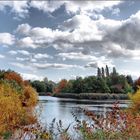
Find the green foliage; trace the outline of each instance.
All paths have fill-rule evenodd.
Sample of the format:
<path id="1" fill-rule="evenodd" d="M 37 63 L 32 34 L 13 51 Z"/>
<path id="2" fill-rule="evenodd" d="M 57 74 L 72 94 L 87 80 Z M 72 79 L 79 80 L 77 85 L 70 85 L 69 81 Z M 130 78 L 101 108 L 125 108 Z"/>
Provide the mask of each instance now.
<path id="1" fill-rule="evenodd" d="M 133 86 L 134 83 L 133 82 L 131 75 L 127 75 L 126 78 L 129 85 Z"/>
<path id="2" fill-rule="evenodd" d="M 10 82 L 11 85 L 16 88 L 19 93 L 23 91 L 23 86 L 26 82 L 27 86 L 29 82 L 34 88 L 35 88 L 37 92 L 42 93 L 47 93 L 47 92 L 51 93 L 55 92 L 53 93 L 126 93 L 135 91 L 137 89 L 137 85 L 140 85 L 139 83 L 140 83 L 138 79 L 134 84 L 132 78 L 130 75 L 124 76 L 125 75 L 121 75 L 117 72 L 115 66 L 110 74 L 108 66 L 106 64 L 105 70 L 102 66 L 102 68 L 97 67 L 97 76 L 91 76 L 83 78 L 79 77 L 78 77 L 75 79 L 69 80 L 65 82 L 60 81 L 58 84 L 57 84 L 52 81 L 50 81 L 46 78 L 42 81 L 37 80 L 33 81 L 23 82 L 23 80 L 20 76 L 20 75 L 10 70 L 6 71 L 2 70 L 0 72 L 0 78 L 2 82 L 3 78 L 5 82 Z"/>
<path id="3" fill-rule="evenodd" d="M 86 77 L 82 80 L 84 80 L 84 93 L 93 93 L 91 92 L 96 93 L 97 85 L 96 86 L 97 77 L 93 76 L 88 76 L 90 77 Z"/>
<path id="4" fill-rule="evenodd" d="M 102 77 L 100 68 L 98 66 L 97 71 L 97 77 L 100 78 Z"/>
<path id="5" fill-rule="evenodd" d="M 76 80 L 73 81 L 73 92 L 76 93 L 82 93 L 83 92 L 84 82 L 83 84 L 83 79 L 81 77 L 77 77 Z"/>
<path id="6" fill-rule="evenodd" d="M 52 93 L 54 88 L 56 84 L 52 81 L 43 80 L 45 81 L 34 80 L 36 81 L 32 81 L 31 83 L 32 87 L 34 87 L 35 88 L 37 92 L 51 92 Z"/>
<path id="7" fill-rule="evenodd" d="M 0 70 L 0 79 L 3 79 L 4 77 L 5 70 Z"/>
<path id="8" fill-rule="evenodd" d="M 106 66 L 105 70 L 106 74 L 106 77 L 109 77 L 110 73 L 109 75 L 109 69 L 107 65 Z"/>
<path id="9" fill-rule="evenodd" d="M 97 86 L 97 90 L 96 88 L 97 92 L 106 93 L 110 93 L 110 90 L 106 82 L 107 81 L 102 78 L 98 78 L 96 82 Z"/>
<path id="10" fill-rule="evenodd" d="M 133 92 L 132 85 L 133 81 L 131 77 L 132 76 L 127 76 L 127 77 L 123 75 L 119 75 L 117 72 L 115 67 L 113 68 L 113 72 L 111 73 L 109 73 L 109 69 L 107 65 L 105 71 L 104 68 L 97 68 L 97 76 L 91 76 L 83 78 L 79 77 L 78 77 L 75 79 L 67 81 L 67 84 L 64 84 L 66 85 L 60 88 L 60 86 L 57 87 L 57 93 L 124 93 Z M 60 85 L 61 81 L 57 84 Z M 106 74 L 105 72 L 106 70 Z"/>
<path id="11" fill-rule="evenodd" d="M 46 87 L 45 82 L 37 80 L 35 82 L 34 80 L 31 84 L 36 90 L 38 92 L 46 92 Z"/>
<path id="12" fill-rule="evenodd" d="M 101 71 L 102 69 L 102 78 L 106 77 L 105 76 L 105 71 L 103 67 L 102 67 Z"/>
<path id="13" fill-rule="evenodd" d="M 3 139 L 5 140 L 9 140 L 12 135 L 12 132 L 8 131 L 3 134 Z"/>

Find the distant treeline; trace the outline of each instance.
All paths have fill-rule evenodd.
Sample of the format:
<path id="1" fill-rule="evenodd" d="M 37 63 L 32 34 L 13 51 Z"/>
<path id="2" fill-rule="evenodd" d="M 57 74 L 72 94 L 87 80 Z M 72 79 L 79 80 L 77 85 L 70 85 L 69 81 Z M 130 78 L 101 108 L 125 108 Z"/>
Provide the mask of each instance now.
<path id="1" fill-rule="evenodd" d="M 132 75 L 122 75 L 118 73 L 115 67 L 114 66 L 111 72 L 110 72 L 108 67 L 107 64 L 105 68 L 97 68 L 97 75 L 85 77 L 86 78 L 78 77 L 77 77 L 74 79 L 69 80 L 63 79 L 57 83 L 50 81 L 46 78 L 43 78 L 45 79 L 41 81 L 37 80 L 33 81 L 29 80 L 27 81 L 23 81 L 25 82 L 32 85 L 32 87 L 34 87 L 38 93 L 49 94 L 54 93 L 58 94 L 59 93 L 117 93 L 124 94 L 130 92 L 132 92 L 131 93 L 136 91 L 138 86 L 140 86 L 140 78 L 134 81 L 133 80 L 131 76 Z M 7 70 L 9 71 L 1 70 L 0 71 L 0 79 L 3 79 L 5 73 L 13 72 L 15 71 Z M 13 79 L 13 77 L 20 82 L 20 81 L 16 76 L 10 75 Z"/>
<path id="2" fill-rule="evenodd" d="M 36 92 L 41 92 L 48 93 L 46 92 L 53 93 L 124 93 L 133 92 L 137 89 L 137 85 L 140 85 L 140 79 L 133 81 L 131 75 L 127 75 L 127 76 L 119 74 L 114 66 L 112 72 L 110 72 L 108 67 L 107 64 L 105 68 L 97 68 L 97 75 L 95 76 L 89 76 L 84 78 L 80 77 L 75 77 L 77 78 L 69 80 L 63 79 L 60 82 L 56 83 L 52 81 L 48 81 L 48 79 L 46 78 L 42 81 L 37 81 L 39 80 L 33 81 L 31 82 L 32 86 L 38 91 Z"/>

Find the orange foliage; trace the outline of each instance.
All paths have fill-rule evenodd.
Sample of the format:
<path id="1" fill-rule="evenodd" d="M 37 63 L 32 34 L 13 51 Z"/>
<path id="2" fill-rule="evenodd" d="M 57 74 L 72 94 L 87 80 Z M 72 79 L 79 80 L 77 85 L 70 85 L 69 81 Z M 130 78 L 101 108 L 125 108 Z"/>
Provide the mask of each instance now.
<path id="1" fill-rule="evenodd" d="M 81 131 L 85 139 L 100 140 L 102 135 L 102 139 L 109 140 L 123 140 L 131 139 L 136 140 L 140 139 L 140 115 L 139 113 L 135 114 L 133 114 L 132 110 L 123 111 L 119 108 L 118 104 L 114 104 L 114 107 L 113 107 L 111 112 L 107 112 L 105 117 L 102 115 L 98 115 L 98 116 L 92 112 L 87 110 L 84 110 L 85 115 L 89 117 L 92 121 L 89 123 L 86 121 L 78 121 L 77 120 L 78 124 L 76 128 L 77 129 Z M 90 124 L 93 120 L 93 125 Z M 100 131 L 100 133 L 97 132 Z"/>
<path id="2" fill-rule="evenodd" d="M 66 81 L 68 80 L 63 79 L 65 80 L 61 80 L 59 84 L 59 88 L 62 89 L 66 87 L 68 82 Z"/>
<path id="3" fill-rule="evenodd" d="M 22 122 L 25 116 L 25 110 L 22 106 L 19 96 L 19 95 L 16 90 L 11 87 L 10 84 L 2 83 L 0 85 L 0 117 L 1 115 L 0 120 L 0 131 L 1 133 L 10 129 L 12 129 L 12 128 L 22 124 Z"/>
<path id="4" fill-rule="evenodd" d="M 22 78 L 18 73 L 14 72 L 6 72 L 4 75 L 4 79 L 11 80 L 9 81 L 13 80 L 16 81 L 21 87 L 23 84 L 23 79 Z"/>
<path id="5" fill-rule="evenodd" d="M 27 80 L 25 80 L 23 81 L 25 86 L 31 85 L 29 84 L 31 83 Z"/>
<path id="6" fill-rule="evenodd" d="M 31 107 L 36 105 L 37 103 L 37 94 L 35 90 L 30 86 L 29 85 L 25 87 L 24 86 L 23 97 L 24 95 L 23 99 L 24 101 L 22 102 L 26 105 L 25 106 Z"/>
<path id="7" fill-rule="evenodd" d="M 4 134 L 6 132 L 12 132 L 12 133 L 23 126 L 31 124 L 34 124 L 37 120 L 35 115 L 33 111 L 34 108 L 33 107 L 37 104 L 38 98 L 36 91 L 29 85 L 23 84 L 23 82 L 22 78 L 18 74 L 14 72 L 10 72 L 5 74 L 5 79 L 7 80 L 1 80 L 0 83 L 0 136 Z M 11 80 L 17 81 L 19 85 L 22 86 L 22 90 L 19 90 L 19 87 L 15 85 L 12 84 Z"/>
<path id="8" fill-rule="evenodd" d="M 139 85 L 140 87 L 140 76 L 136 81 L 136 85 Z"/>
<path id="9" fill-rule="evenodd" d="M 52 92 L 56 93 L 59 93 L 60 91 L 57 87 L 53 89 L 55 90 Z"/>
<path id="10" fill-rule="evenodd" d="M 66 82 L 68 81 L 64 79 L 60 81 L 58 85 L 54 90 L 55 93 L 59 93 L 66 87 L 67 87 L 68 82 Z"/>

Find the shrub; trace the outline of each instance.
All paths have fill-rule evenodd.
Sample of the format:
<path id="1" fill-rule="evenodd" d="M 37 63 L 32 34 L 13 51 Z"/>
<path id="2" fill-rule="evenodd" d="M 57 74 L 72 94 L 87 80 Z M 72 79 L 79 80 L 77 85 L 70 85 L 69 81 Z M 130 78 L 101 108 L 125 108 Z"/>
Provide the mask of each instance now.
<path id="1" fill-rule="evenodd" d="M 131 109 L 134 109 L 131 111 L 136 112 L 140 112 L 140 86 L 137 91 L 133 94 L 129 94 L 130 99 L 131 99 L 133 104 Z"/>
<path id="2" fill-rule="evenodd" d="M 0 120 L 0 133 L 3 133 L 8 130 L 12 130 L 15 127 L 22 124 L 22 120 L 24 119 L 25 114 L 25 110 L 22 106 L 21 101 L 19 97 L 19 95 L 15 89 L 13 89 L 9 83 L 5 84 L 7 83 L 1 83 L 0 86 L 0 117 L 1 115 Z"/>
<path id="3" fill-rule="evenodd" d="M 1 80 L 0 83 L 0 136 L 6 137 L 10 135 L 8 134 L 13 134 L 19 129 L 23 126 L 31 124 L 34 124 L 37 120 L 35 115 L 33 111 L 33 107 L 37 104 L 37 95 L 34 89 L 30 86 L 29 85 L 27 86 L 21 85 L 24 87 L 22 87 L 14 81 L 5 80 Z"/>
<path id="4" fill-rule="evenodd" d="M 15 81 L 21 86 L 22 86 L 24 82 L 23 81 L 22 77 L 17 73 L 13 71 L 8 71 L 10 72 L 5 72 L 4 77 L 4 79 L 6 79 L 10 81 Z"/>
<path id="5" fill-rule="evenodd" d="M 37 94 L 35 90 L 36 89 L 34 89 L 30 86 L 29 85 L 24 87 L 23 96 L 23 102 L 25 106 L 32 107 L 33 106 L 34 107 L 37 103 L 38 97 L 37 99 Z"/>

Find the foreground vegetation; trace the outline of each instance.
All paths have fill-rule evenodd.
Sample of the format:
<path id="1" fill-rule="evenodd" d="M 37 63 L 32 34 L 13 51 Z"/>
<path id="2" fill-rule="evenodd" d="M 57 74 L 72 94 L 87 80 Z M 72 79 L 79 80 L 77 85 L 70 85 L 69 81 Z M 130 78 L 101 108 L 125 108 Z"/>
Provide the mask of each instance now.
<path id="1" fill-rule="evenodd" d="M 75 113 L 71 113 L 75 119 L 75 123 L 69 125 L 65 128 L 62 123 L 66 123 L 62 121 L 56 122 L 54 118 L 51 123 L 46 126 L 42 125 L 38 119 L 38 115 L 36 114 L 34 109 L 37 104 L 37 100 L 38 100 L 36 91 L 31 87 L 29 81 L 24 81 L 20 75 L 15 72 L 11 71 L 1 71 L 0 76 L 0 135 L 1 140 L 7 139 L 12 140 L 26 140 L 24 139 L 31 140 L 75 140 L 116 140 L 136 140 L 140 139 L 140 89 L 137 88 L 135 93 L 129 95 L 130 99 L 132 100 L 132 104 L 128 109 L 124 110 L 120 110 L 118 103 L 115 103 L 111 111 L 103 115 L 97 115 L 90 111 L 86 110 L 82 110 L 86 116 L 87 116 L 91 119 L 89 121 L 83 120 L 79 120 Z M 74 129 L 74 134 L 71 135 L 71 129 Z"/>
<path id="2" fill-rule="evenodd" d="M 36 116 L 34 112 L 34 108 L 37 103 L 38 99 L 36 91 L 30 86 L 28 82 L 23 80 L 21 76 L 15 72 L 11 71 L 2 71 L 0 74 L 0 139 L 8 138 L 9 137 L 13 135 L 11 134 L 17 133 L 18 130 L 22 127 L 26 125 L 30 125 L 35 123 L 37 120 Z"/>

